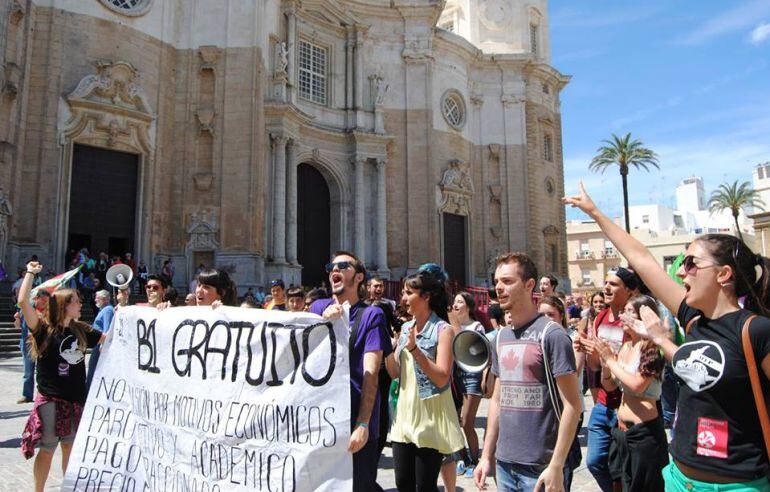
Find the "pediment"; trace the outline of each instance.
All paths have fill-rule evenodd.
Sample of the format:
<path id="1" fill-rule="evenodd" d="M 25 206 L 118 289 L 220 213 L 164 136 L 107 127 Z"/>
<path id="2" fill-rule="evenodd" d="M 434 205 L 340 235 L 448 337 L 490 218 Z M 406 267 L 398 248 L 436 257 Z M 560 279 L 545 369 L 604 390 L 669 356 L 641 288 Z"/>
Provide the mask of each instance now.
<path id="1" fill-rule="evenodd" d="M 130 63 L 122 61 L 100 61 L 95 64 L 97 73 L 86 75 L 72 92 L 65 97 L 72 107 L 89 107 L 97 109 L 122 110 L 142 119 L 153 119 L 154 116 L 146 94 L 141 84 L 138 72 Z"/>

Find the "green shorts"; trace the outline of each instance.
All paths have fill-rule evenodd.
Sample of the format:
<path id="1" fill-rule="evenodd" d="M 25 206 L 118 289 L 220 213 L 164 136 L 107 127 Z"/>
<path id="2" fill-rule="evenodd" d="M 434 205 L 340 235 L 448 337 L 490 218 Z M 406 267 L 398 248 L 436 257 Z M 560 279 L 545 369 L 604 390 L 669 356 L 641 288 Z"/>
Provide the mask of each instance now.
<path id="1" fill-rule="evenodd" d="M 731 484 L 716 484 L 694 480 L 684 475 L 672 460 L 668 466 L 663 469 L 663 476 L 665 483 L 665 492 L 770 492 L 770 482 L 767 477 L 748 482 L 743 482 Z"/>

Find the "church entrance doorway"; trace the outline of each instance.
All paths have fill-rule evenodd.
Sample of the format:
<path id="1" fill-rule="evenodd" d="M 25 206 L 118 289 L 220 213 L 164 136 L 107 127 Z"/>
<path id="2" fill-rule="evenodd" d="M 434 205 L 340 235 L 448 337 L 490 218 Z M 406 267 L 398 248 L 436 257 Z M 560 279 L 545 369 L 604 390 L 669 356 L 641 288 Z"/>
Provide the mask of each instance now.
<path id="1" fill-rule="evenodd" d="M 454 281 L 458 282 L 460 286 L 466 285 L 466 217 L 459 215 L 448 213 L 443 213 L 443 225 L 444 267 L 449 275 L 450 281 Z"/>
<path id="2" fill-rule="evenodd" d="M 87 248 L 92 256 L 101 252 L 121 256 L 127 252 L 135 253 L 135 239 L 139 156 L 132 154 L 88 146 L 75 144 L 73 150 L 67 251 Z"/>
<path id="3" fill-rule="evenodd" d="M 327 278 L 324 266 L 328 262 L 331 248 L 331 204 L 329 187 L 326 180 L 319 170 L 309 164 L 303 163 L 297 167 L 297 251 L 299 263 L 303 266 L 302 273 L 302 284 L 313 287 L 321 285 Z"/>

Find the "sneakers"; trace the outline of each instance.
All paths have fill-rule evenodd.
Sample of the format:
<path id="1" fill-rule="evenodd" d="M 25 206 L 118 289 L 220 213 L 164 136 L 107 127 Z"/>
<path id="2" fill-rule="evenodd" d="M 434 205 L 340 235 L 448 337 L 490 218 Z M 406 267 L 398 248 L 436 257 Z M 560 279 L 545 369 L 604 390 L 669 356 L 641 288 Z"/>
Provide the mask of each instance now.
<path id="1" fill-rule="evenodd" d="M 25 397 L 21 397 L 23 398 L 18 399 L 16 403 L 19 404 L 30 403 L 34 401 Z"/>
<path id="2" fill-rule="evenodd" d="M 458 460 L 456 464 L 456 474 L 457 476 L 461 476 L 465 474 L 466 472 L 466 466 L 463 460 Z"/>
<path id="3" fill-rule="evenodd" d="M 467 467 L 464 476 L 466 478 L 473 478 L 473 475 L 475 467 L 476 466 L 472 465 Z"/>

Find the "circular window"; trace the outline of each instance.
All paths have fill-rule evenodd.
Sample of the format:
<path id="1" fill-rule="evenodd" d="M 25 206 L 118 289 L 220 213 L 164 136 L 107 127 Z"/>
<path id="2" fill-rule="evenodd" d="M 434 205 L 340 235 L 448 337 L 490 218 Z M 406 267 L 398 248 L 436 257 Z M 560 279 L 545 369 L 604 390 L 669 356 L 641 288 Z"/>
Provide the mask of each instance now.
<path id="1" fill-rule="evenodd" d="M 547 193 L 549 196 L 553 196 L 555 192 L 555 185 L 552 179 L 550 178 L 546 178 L 545 183 L 545 189 Z"/>
<path id="2" fill-rule="evenodd" d="M 449 90 L 443 94 L 441 105 L 442 113 L 447 123 L 455 129 L 460 130 L 464 126 L 466 117 L 465 103 L 460 93 L 455 90 Z"/>
<path id="3" fill-rule="evenodd" d="M 148 11 L 152 0 L 101 0 L 101 3 L 109 9 L 120 14 L 130 16 L 138 16 L 142 15 Z"/>

